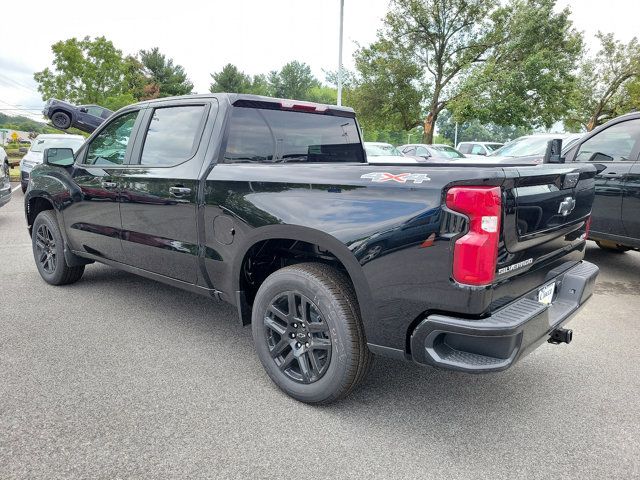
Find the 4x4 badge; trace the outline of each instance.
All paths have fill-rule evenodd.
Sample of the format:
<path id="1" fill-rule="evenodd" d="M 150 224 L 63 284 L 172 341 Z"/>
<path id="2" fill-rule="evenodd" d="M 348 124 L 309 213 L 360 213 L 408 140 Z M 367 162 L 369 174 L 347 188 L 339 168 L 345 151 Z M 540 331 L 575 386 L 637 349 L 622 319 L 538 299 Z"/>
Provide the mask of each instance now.
<path id="1" fill-rule="evenodd" d="M 374 182 L 378 183 L 390 181 L 393 181 L 401 183 L 405 183 L 409 181 L 413 181 L 415 183 L 420 183 L 431 180 L 427 174 L 421 173 L 407 173 L 393 174 L 386 172 L 370 172 L 372 173 L 363 174 L 360 178 L 366 178 L 370 179 Z"/>

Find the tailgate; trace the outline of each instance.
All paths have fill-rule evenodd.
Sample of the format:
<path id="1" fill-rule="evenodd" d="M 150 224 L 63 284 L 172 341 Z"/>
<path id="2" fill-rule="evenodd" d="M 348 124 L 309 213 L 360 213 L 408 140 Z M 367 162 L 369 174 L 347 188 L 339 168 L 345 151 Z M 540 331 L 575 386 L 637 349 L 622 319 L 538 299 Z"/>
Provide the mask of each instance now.
<path id="1" fill-rule="evenodd" d="M 508 179 L 505 183 L 505 209 L 503 233 L 506 251 L 512 253 L 521 252 L 569 234 L 584 227 L 584 222 L 590 214 L 595 194 L 594 187 L 595 168 L 591 165 L 574 165 L 568 166 L 543 165 L 532 167 L 519 167 L 507 170 Z"/>
<path id="2" fill-rule="evenodd" d="M 574 265 L 583 258 L 585 245 L 584 236 L 595 193 L 594 182 L 596 170 L 592 165 L 545 165 L 505 168 L 506 180 L 503 186 L 504 212 L 496 275 L 492 298 L 492 308 L 496 308 L 546 283 L 552 275 L 557 275 Z"/>

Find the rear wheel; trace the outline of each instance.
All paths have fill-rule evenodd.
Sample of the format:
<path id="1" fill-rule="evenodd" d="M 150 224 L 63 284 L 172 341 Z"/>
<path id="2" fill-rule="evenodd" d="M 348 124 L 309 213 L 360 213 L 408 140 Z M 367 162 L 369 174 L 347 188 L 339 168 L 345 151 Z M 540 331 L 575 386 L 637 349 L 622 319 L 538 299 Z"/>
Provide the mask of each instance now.
<path id="1" fill-rule="evenodd" d="M 38 214 L 34 222 L 32 230 L 32 245 L 34 257 L 39 273 L 46 282 L 53 285 L 63 285 L 73 283 L 77 281 L 82 277 L 84 270 L 84 266 L 73 267 L 69 267 L 66 263 L 64 255 L 64 242 L 53 210 L 47 210 Z"/>
<path id="2" fill-rule="evenodd" d="M 60 111 L 53 113 L 51 119 L 54 126 L 60 129 L 68 129 L 71 125 L 71 117 L 67 113 Z"/>
<path id="3" fill-rule="evenodd" d="M 600 240 L 595 243 L 602 249 L 607 251 L 619 253 L 623 253 L 631 249 L 630 248 L 616 243 L 611 241 L 605 240 Z"/>
<path id="4" fill-rule="evenodd" d="M 344 397 L 354 389 L 367 373 L 372 360 L 372 354 L 368 350 L 353 288 L 345 275 L 332 267 L 316 263 L 306 263 L 283 268 L 275 272 L 265 280 L 258 291 L 253 305 L 252 330 L 257 353 L 267 373 L 280 389 L 295 399 L 308 403 L 318 404 L 329 403 Z"/>

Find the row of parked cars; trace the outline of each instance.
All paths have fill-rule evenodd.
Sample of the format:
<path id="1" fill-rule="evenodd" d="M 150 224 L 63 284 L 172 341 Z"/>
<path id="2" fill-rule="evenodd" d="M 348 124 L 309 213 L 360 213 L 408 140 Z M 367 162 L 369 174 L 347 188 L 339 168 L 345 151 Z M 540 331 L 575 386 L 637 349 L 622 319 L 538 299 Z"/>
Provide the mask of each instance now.
<path id="1" fill-rule="evenodd" d="M 631 249 L 640 250 L 640 113 L 631 113 L 612 120 L 587 134 L 539 134 L 520 137 L 504 145 L 486 142 L 461 142 L 456 149 L 446 145 L 407 144 L 396 147 L 382 143 L 364 143 L 368 162 L 374 164 L 424 164 L 445 162 L 470 163 L 481 165 L 501 164 L 510 165 L 535 165 L 543 162 L 551 140 L 562 139 L 562 147 L 556 161 L 563 163 L 584 162 L 594 164 L 598 172 L 596 179 L 596 191 L 589 236 L 602 248 L 610 251 L 623 252 Z"/>

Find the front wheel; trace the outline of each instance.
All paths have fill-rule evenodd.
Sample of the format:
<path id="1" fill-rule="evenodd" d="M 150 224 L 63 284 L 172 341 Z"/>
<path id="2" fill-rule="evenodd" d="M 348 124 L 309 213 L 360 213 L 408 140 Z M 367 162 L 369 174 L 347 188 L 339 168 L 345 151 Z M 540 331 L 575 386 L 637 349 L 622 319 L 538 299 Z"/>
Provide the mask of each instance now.
<path id="1" fill-rule="evenodd" d="M 352 391 L 365 376 L 372 361 L 372 355 L 368 349 L 354 291 L 347 277 L 335 268 L 320 263 L 305 263 L 283 268 L 270 275 L 261 285 L 254 301 L 252 319 L 252 332 L 258 356 L 267 373 L 277 386 L 290 396 L 300 401 L 313 404 L 326 404 L 342 398 Z"/>
<path id="2" fill-rule="evenodd" d="M 63 285 L 73 283 L 77 281 L 82 277 L 84 270 L 84 266 L 70 267 L 66 264 L 64 253 L 64 242 L 54 213 L 51 209 L 39 213 L 34 222 L 32 229 L 32 245 L 35 262 L 41 277 L 48 283 L 54 285 Z"/>
<path id="3" fill-rule="evenodd" d="M 67 113 L 59 111 L 54 113 L 51 118 L 53 125 L 58 128 L 63 130 L 68 129 L 71 125 L 71 117 Z"/>

